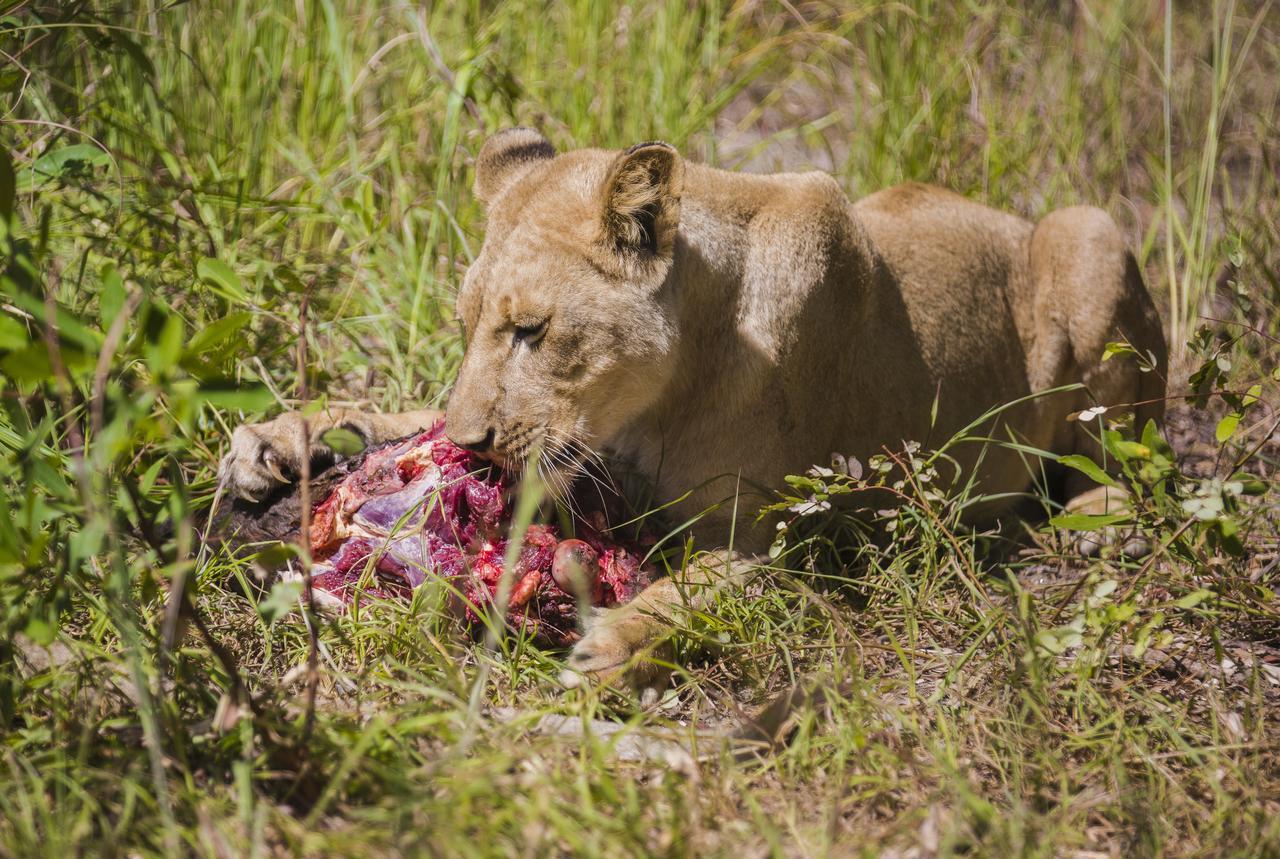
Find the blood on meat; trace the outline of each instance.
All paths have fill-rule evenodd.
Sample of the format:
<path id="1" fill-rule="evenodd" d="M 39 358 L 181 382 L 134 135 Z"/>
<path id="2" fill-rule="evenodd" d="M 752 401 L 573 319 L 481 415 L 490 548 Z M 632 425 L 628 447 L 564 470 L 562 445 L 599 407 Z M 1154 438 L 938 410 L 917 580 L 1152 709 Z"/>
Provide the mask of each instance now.
<path id="1" fill-rule="evenodd" d="M 463 598 L 465 620 L 475 625 L 497 598 L 502 581 L 511 517 L 508 501 L 516 479 L 449 442 L 440 422 L 420 434 L 367 451 L 363 458 L 314 508 L 310 533 L 314 587 L 348 604 L 363 585 L 364 592 L 385 597 L 404 596 L 431 578 L 446 578 Z M 636 542 L 617 539 L 603 528 L 599 516 L 592 519 L 573 518 L 571 536 L 552 524 L 532 524 L 525 531 L 511 578 L 507 609 L 508 622 L 551 644 L 567 644 L 577 639 L 580 602 L 604 608 L 631 600 L 652 578 L 652 571 L 639 562 L 644 550 Z"/>

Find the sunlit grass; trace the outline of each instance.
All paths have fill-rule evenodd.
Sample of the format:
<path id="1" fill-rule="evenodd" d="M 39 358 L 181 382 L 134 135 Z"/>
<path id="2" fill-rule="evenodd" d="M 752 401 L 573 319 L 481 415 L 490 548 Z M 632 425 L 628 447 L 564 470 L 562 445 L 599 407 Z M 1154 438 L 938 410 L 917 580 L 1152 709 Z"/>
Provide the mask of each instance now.
<path id="1" fill-rule="evenodd" d="M 0 853 L 7 855 L 134 854 L 879 854 L 886 850 L 995 855 L 1265 854 L 1279 850 L 1274 496 L 1250 502 L 1237 517 L 1248 552 L 1236 557 L 1207 537 L 1173 541 L 1191 514 L 1151 503 L 1143 519 L 1163 549 L 1154 561 L 1078 560 L 1042 525 L 978 534 L 913 508 L 895 539 L 870 545 L 847 567 L 836 553 L 793 551 L 707 613 L 687 619 L 669 700 L 644 716 L 623 693 L 564 693 L 555 682 L 562 656 L 516 640 L 481 648 L 448 617 L 441 589 L 424 588 L 409 603 L 370 601 L 319 628 L 322 677 L 315 732 L 303 742 L 307 629 L 298 620 L 260 614 L 253 568 L 200 548 L 191 525 L 213 497 L 215 467 L 231 426 L 300 401 L 295 343 L 305 295 L 311 394 L 388 410 L 442 402 L 462 351 L 451 308 L 455 287 L 483 238 L 482 212 L 469 193 L 470 162 L 487 133 L 516 123 L 539 126 L 560 149 L 666 139 L 691 158 L 746 169 L 830 169 L 855 196 L 906 179 L 935 182 L 1031 218 L 1075 202 L 1104 206 L 1126 230 L 1179 345 L 1205 315 L 1232 324 L 1223 389 L 1265 383 L 1262 402 L 1215 455 L 1227 464 L 1271 432 L 1279 293 L 1280 21 L 1272 5 L 1218 0 L 1206 6 L 1080 3 L 527 3 L 374 4 L 324 1 L 180 4 L 125 13 L 108 6 L 0 5 L 0 140 L 17 170 L 14 227 L 4 229 L 5 313 L 0 331 L 0 474 L 10 521 L 0 527 Z M 802 711 L 792 743 L 760 761 L 737 764 L 712 740 L 695 777 L 616 757 L 610 741 L 548 737 L 533 729 L 542 712 L 660 724 L 682 737 L 726 731 L 796 681 L 838 688 L 824 711 Z M 166 603 L 183 576 L 200 614 L 254 695 L 258 714 L 232 699 L 229 669 L 191 627 L 166 646 Z M 64 311 L 56 331 L 68 374 L 49 367 L 41 322 L 46 294 Z M 530 719 L 476 721 L 471 701 L 484 675 L 483 705 L 530 711 Z M 117 314 L 127 313 L 101 376 L 95 368 Z M 1277 449 L 1265 445 L 1249 467 L 1270 476 Z M 1171 383 L 1178 391 L 1204 350 L 1190 350 Z M 74 429 L 86 437 L 85 469 L 77 474 Z M 223 382 L 257 393 L 208 397 Z"/>

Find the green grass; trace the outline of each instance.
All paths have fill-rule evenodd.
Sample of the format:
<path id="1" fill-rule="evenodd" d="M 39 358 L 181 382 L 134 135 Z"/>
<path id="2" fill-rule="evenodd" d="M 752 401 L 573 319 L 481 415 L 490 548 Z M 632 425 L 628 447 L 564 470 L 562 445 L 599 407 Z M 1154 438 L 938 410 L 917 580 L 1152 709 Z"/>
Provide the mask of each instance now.
<path id="1" fill-rule="evenodd" d="M 1273 407 L 1280 297 L 1280 13 L 1269 3 L 1060 3 L 727 3 L 473 2 L 377 5 L 347 1 L 115 5 L 0 2 L 0 142 L 15 170 L 12 196 L 0 162 L 0 485 L 9 515 L 0 525 L 0 855 L 303 854 L 1280 855 L 1280 655 Z M 201 550 L 194 524 L 210 503 L 230 427 L 318 395 L 387 410 L 441 402 L 461 354 L 451 296 L 484 235 L 480 209 L 469 193 L 470 163 L 487 133 L 512 124 L 537 125 L 561 148 L 667 139 L 689 157 L 747 170 L 828 168 L 856 195 L 906 179 L 931 181 L 1031 218 L 1080 201 L 1105 207 L 1125 229 L 1164 311 L 1177 358 L 1171 389 L 1211 394 L 1181 410 L 1166 433 L 1182 457 L 1156 478 L 1135 459 L 1133 480 L 1151 488 L 1140 517 L 1158 547 L 1151 561 L 1076 558 L 1050 528 L 1032 522 L 1020 542 L 956 527 L 954 502 L 904 486 L 909 503 L 890 542 L 850 556 L 824 540 L 849 523 L 801 517 L 791 528 L 794 549 L 748 589 L 689 622 L 667 707 L 642 718 L 618 694 L 561 693 L 554 681 L 562 656 L 510 641 L 492 655 L 460 636 L 428 588 L 408 604 L 373 603 L 319 628 L 321 677 L 314 723 L 305 717 L 306 628 L 242 596 L 251 568 Z M 824 711 L 803 711 L 792 743 L 761 762 L 735 763 L 713 745 L 693 776 L 615 757 L 606 742 L 564 740 L 532 729 L 541 712 L 660 723 L 681 736 L 731 725 L 801 677 L 842 688 Z M 1260 497 L 1207 479 L 1237 463 L 1266 479 Z M 520 707 L 534 716 L 504 724 L 468 706 L 482 676 L 484 705 Z"/>

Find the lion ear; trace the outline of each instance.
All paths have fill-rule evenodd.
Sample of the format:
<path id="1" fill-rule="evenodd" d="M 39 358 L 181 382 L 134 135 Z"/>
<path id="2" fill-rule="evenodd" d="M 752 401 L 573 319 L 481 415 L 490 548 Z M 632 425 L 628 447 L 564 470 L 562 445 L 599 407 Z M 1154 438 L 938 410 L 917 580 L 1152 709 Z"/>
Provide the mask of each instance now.
<path id="1" fill-rule="evenodd" d="M 542 134 L 530 128 L 517 127 L 499 132 L 486 140 L 477 158 L 475 168 L 474 193 L 487 206 L 500 195 L 502 191 L 537 162 L 555 157 L 556 151 Z"/>
<path id="2" fill-rule="evenodd" d="M 610 168 L 603 187 L 602 240 L 609 250 L 628 258 L 641 260 L 670 257 L 678 228 L 683 180 L 683 161 L 674 147 L 662 142 L 649 142 L 636 145 L 617 156 Z"/>

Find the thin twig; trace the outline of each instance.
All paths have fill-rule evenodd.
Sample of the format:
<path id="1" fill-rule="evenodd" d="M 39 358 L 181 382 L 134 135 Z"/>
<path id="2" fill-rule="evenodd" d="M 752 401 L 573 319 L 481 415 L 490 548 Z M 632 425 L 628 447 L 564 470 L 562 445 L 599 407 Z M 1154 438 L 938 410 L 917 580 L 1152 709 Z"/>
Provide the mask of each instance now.
<path id="1" fill-rule="evenodd" d="M 143 294 L 141 290 L 135 290 L 127 299 L 125 304 L 112 321 L 99 352 L 95 370 L 90 408 L 92 434 L 95 438 L 101 433 L 104 421 L 106 383 L 112 360 L 123 336 L 126 324 L 142 300 Z"/>
<path id="2" fill-rule="evenodd" d="M 1280 344 L 1280 339 L 1268 334 L 1255 326 L 1244 322 L 1232 320 L 1225 320 L 1201 314 L 1200 319 L 1225 325 L 1232 325 L 1242 327 L 1254 334 L 1273 343 Z M 1231 342 L 1235 342 L 1240 338 L 1234 338 Z"/>
<path id="3" fill-rule="evenodd" d="M 314 728 L 316 702 L 319 678 L 319 642 L 310 550 L 311 507 L 310 484 L 311 473 L 310 464 L 311 449 L 309 427 L 305 411 L 309 397 L 307 378 L 307 323 L 308 301 L 313 282 L 301 298 L 299 314 L 299 333 L 297 351 L 297 366 L 300 408 L 300 511 L 299 543 L 300 559 L 303 574 L 305 609 L 307 618 L 308 638 L 307 672 L 303 745 L 307 744 Z"/>

